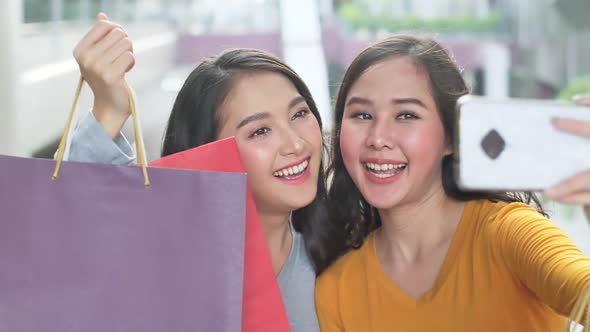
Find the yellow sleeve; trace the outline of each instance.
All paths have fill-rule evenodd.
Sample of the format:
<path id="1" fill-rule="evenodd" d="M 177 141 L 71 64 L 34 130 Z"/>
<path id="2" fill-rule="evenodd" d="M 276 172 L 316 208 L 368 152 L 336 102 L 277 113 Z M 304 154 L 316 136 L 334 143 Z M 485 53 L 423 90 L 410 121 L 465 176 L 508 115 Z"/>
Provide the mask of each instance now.
<path id="1" fill-rule="evenodd" d="M 316 281 L 315 294 L 315 302 L 316 310 L 320 327 L 320 331 L 325 332 L 343 332 L 344 330 L 338 308 L 339 298 L 337 280 L 328 270 L 321 275 Z"/>
<path id="2" fill-rule="evenodd" d="M 573 306 L 585 287 L 590 284 L 590 261 L 561 229 L 527 205 L 514 203 L 506 206 L 500 210 L 492 225 L 495 232 L 491 245 L 495 247 L 499 256 L 518 279 L 531 290 L 544 302 L 562 315 L 569 316 Z"/>

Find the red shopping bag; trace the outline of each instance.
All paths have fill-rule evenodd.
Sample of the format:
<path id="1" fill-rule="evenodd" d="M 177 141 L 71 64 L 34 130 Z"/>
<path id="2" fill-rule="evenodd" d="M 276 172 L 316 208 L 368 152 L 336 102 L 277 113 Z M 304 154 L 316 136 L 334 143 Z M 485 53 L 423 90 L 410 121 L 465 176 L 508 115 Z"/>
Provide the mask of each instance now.
<path id="1" fill-rule="evenodd" d="M 242 332 L 285 332 L 290 330 L 286 311 L 272 266 L 270 255 L 251 192 L 248 189 L 246 211 L 246 236 L 244 266 L 244 282 L 242 314 Z M 245 172 L 234 137 L 228 138 L 192 149 L 168 156 L 150 163 L 150 166 L 159 167 L 230 172 Z"/>

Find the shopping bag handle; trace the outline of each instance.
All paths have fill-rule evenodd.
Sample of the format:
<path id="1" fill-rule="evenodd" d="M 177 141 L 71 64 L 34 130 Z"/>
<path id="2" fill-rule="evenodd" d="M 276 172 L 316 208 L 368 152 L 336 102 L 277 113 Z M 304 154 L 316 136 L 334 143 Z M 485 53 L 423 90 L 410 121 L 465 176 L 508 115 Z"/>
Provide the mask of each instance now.
<path id="1" fill-rule="evenodd" d="M 147 163 L 144 151 L 144 145 L 137 114 L 135 102 L 132 91 L 127 84 L 125 84 L 129 98 L 129 102 L 134 129 L 137 158 L 138 164 L 141 166 L 144 179 L 144 185 L 148 188 L 150 185 L 150 181 L 147 170 Z M 58 178 L 62 165 L 66 146 L 71 127 L 83 86 L 84 78 L 80 76 L 71 109 L 67 119 L 63 134 L 58 147 L 56 159 L 57 161 L 52 177 L 54 180 Z"/>

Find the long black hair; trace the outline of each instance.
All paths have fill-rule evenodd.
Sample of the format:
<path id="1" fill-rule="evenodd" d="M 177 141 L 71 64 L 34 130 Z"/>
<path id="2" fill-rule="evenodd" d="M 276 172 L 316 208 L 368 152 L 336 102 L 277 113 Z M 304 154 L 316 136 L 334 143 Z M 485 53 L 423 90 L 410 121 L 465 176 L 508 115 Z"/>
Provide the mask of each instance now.
<path id="1" fill-rule="evenodd" d="M 179 92 L 170 115 L 164 137 L 161 156 L 165 156 L 206 144 L 217 140 L 220 128 L 220 118 L 219 109 L 240 74 L 256 72 L 271 72 L 281 74 L 289 80 L 306 102 L 321 128 L 322 124 L 319 112 L 308 88 L 300 77 L 287 65 L 271 54 L 259 50 L 249 49 L 231 49 L 216 57 L 208 59 L 197 66 L 188 77 Z M 327 193 L 323 160 L 320 165 L 317 187 L 317 194 L 314 200 L 307 206 L 294 211 L 291 218 L 294 229 L 302 234 L 307 254 L 318 274 L 341 254 L 343 241 L 333 241 L 340 233 L 339 228 L 332 224 L 327 214 Z"/>
<path id="2" fill-rule="evenodd" d="M 340 148 L 340 133 L 346 99 L 352 86 L 368 68 L 378 63 L 394 57 L 403 57 L 411 59 L 416 65 L 422 67 L 429 75 L 431 93 L 434 99 L 443 124 L 445 135 L 451 142 L 454 138 L 455 120 L 455 109 L 458 98 L 469 92 L 460 70 L 446 49 L 432 38 L 404 35 L 396 35 L 375 43 L 364 50 L 355 58 L 345 73 L 336 98 L 334 126 L 331 136 L 331 160 L 328 170 L 328 177 L 332 177 L 332 182 L 328 193 L 331 217 L 345 232 L 347 245 L 352 248 L 359 248 L 368 234 L 381 225 L 381 220 L 376 208 L 372 207 L 363 197 L 345 168 Z M 533 193 L 527 192 L 518 193 L 514 192 L 467 192 L 459 189 L 454 179 L 453 154 L 443 158 L 442 167 L 442 184 L 445 192 L 449 197 L 462 201 L 485 199 L 496 201 L 535 203 L 539 211 L 544 214 L 540 201 Z"/>

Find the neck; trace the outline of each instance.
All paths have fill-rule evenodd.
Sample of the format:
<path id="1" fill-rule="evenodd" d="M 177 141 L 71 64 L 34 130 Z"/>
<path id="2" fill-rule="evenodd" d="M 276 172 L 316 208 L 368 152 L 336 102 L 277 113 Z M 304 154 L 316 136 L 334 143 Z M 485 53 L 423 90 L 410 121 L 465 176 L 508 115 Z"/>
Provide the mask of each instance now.
<path id="1" fill-rule="evenodd" d="M 290 253 L 292 244 L 292 238 L 289 223 L 289 218 L 290 214 L 259 213 L 260 219 L 270 253 L 274 272 L 278 274 L 286 261 Z"/>
<path id="2" fill-rule="evenodd" d="M 401 206 L 379 211 L 382 223 L 381 227 L 377 234 L 378 247 L 390 258 L 409 263 L 420 262 L 436 249 L 447 248 L 454 235 L 462 215 L 463 209 L 465 203 L 457 201 L 447 196 L 442 188 L 425 196 L 422 200 Z"/>

